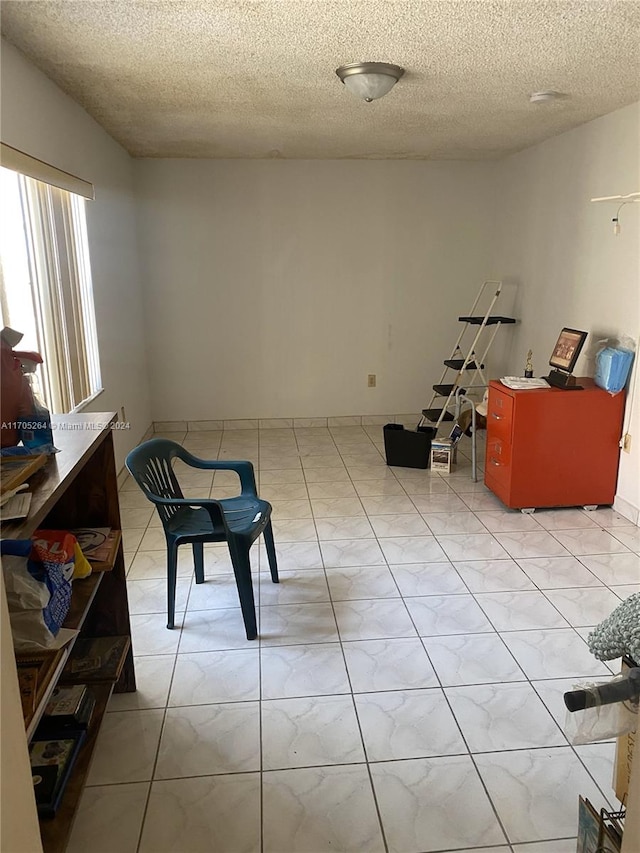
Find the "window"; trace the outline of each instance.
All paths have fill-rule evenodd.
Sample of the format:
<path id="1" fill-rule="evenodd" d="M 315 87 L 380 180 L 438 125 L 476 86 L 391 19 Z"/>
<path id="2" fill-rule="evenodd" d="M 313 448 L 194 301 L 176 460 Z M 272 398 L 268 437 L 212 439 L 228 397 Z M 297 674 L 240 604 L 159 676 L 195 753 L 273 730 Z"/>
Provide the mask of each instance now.
<path id="1" fill-rule="evenodd" d="M 0 304 L 2 324 L 25 334 L 18 350 L 34 350 L 40 353 L 44 361 L 39 374 L 40 389 L 47 407 L 54 413 L 70 412 L 99 391 L 101 387 L 84 199 L 78 195 L 2 167 L 0 174 Z"/>

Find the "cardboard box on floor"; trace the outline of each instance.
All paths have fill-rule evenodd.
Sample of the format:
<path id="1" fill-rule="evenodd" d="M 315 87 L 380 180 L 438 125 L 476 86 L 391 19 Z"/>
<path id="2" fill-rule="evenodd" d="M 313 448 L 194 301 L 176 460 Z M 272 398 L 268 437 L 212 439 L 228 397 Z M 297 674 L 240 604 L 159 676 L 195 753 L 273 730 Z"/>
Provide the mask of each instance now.
<path id="1" fill-rule="evenodd" d="M 621 802 L 628 802 L 628 796 L 635 743 L 637 732 L 631 732 L 631 733 L 618 737 L 617 741 L 614 768 L 613 786 L 617 797 Z M 636 666 L 630 658 L 626 657 L 622 659 L 621 674 L 626 674 L 631 667 Z"/>

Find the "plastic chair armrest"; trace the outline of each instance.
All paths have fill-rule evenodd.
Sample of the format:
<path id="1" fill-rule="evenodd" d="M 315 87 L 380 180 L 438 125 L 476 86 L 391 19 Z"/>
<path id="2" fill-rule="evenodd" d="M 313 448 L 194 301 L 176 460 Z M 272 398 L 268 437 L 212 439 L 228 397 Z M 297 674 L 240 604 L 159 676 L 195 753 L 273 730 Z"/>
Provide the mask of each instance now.
<path id="1" fill-rule="evenodd" d="M 192 467 L 207 470 L 230 470 L 234 471 L 240 476 L 241 488 L 243 494 L 250 494 L 257 497 L 257 488 L 256 484 L 253 464 L 249 461 L 245 460 L 237 461 L 213 460 L 205 460 L 195 456 L 184 449 L 180 454 L 180 458 Z"/>
<path id="2" fill-rule="evenodd" d="M 214 499 L 164 498 L 152 495 L 151 500 L 156 504 L 165 506 L 192 507 L 197 507 L 206 509 L 210 516 L 213 525 L 219 524 L 223 526 L 224 530 L 228 530 L 223 507 L 220 502 Z"/>

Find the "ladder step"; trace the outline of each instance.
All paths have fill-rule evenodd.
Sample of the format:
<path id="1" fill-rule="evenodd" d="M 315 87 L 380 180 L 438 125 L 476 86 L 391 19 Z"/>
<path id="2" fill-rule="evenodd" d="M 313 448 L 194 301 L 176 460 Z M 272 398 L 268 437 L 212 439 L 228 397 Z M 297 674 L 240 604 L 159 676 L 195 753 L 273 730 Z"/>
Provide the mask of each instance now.
<path id="1" fill-rule="evenodd" d="M 445 366 L 458 371 L 462 369 L 464 363 L 464 359 L 448 359 L 443 362 Z M 474 361 L 467 363 L 466 370 L 473 370 L 478 368 L 478 365 Z M 484 369 L 485 365 L 479 365 L 480 369 Z"/>
<path id="2" fill-rule="evenodd" d="M 429 409 L 423 409 L 422 413 L 424 417 L 433 422 L 437 422 L 440 417 L 441 411 L 442 413 L 442 408 L 433 408 Z M 443 418 L 444 421 L 453 421 L 454 419 L 452 414 L 446 411 Z"/>
<path id="3" fill-rule="evenodd" d="M 454 384 L 438 384 L 431 386 L 438 396 L 448 397 L 456 387 Z M 466 388 L 457 387 L 457 392 L 462 394 L 466 394 Z"/>
<path id="4" fill-rule="evenodd" d="M 487 318 L 486 325 L 507 324 L 512 324 L 516 323 L 516 319 L 514 318 L 496 315 L 492 315 Z M 471 325 L 481 325 L 485 318 L 484 316 L 462 316 L 457 319 L 461 322 L 465 322 Z"/>

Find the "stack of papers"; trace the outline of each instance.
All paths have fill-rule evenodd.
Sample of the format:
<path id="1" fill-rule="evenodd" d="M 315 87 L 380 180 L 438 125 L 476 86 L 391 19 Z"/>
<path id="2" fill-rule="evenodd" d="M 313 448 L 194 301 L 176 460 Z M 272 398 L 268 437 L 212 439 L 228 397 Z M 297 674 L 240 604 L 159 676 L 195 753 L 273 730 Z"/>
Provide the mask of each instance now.
<path id="1" fill-rule="evenodd" d="M 13 494 L 2 506 L 1 517 L 3 521 L 24 518 L 28 515 L 32 497 L 32 493 Z"/>
<path id="2" fill-rule="evenodd" d="M 548 382 L 542 378 L 529 378 L 514 376 L 508 376 L 500 379 L 500 382 L 507 387 L 514 390 L 520 390 L 545 388 L 550 387 Z"/>

